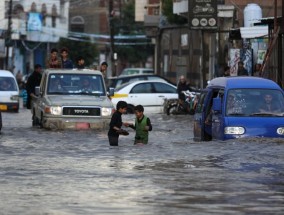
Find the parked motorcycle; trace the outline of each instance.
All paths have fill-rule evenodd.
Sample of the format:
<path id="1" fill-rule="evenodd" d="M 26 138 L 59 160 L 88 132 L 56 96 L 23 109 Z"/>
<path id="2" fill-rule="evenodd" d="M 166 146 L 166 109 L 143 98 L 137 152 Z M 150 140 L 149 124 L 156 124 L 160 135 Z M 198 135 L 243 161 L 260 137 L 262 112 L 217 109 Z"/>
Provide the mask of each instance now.
<path id="1" fill-rule="evenodd" d="M 195 112 L 196 103 L 197 103 L 199 95 L 199 92 L 195 92 L 187 90 L 188 91 L 182 91 L 182 92 L 185 96 L 185 101 L 181 104 L 178 99 L 170 99 L 165 101 L 164 110 L 165 108 L 164 112 L 168 115 L 188 114 L 193 115 Z"/>

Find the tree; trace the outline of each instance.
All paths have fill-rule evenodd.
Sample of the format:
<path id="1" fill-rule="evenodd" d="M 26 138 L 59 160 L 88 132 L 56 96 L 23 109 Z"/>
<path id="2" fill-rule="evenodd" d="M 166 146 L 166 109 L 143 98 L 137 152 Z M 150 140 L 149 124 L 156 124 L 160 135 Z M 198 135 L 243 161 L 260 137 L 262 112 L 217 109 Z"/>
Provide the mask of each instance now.
<path id="1" fill-rule="evenodd" d="M 162 0 L 162 14 L 167 17 L 167 21 L 171 24 L 182 25 L 186 24 L 188 22 L 186 18 L 175 14 L 173 14 L 173 1 L 171 0 Z"/>
<path id="2" fill-rule="evenodd" d="M 140 63 L 145 64 L 148 57 L 153 55 L 154 51 L 154 48 L 149 39 L 145 38 L 144 40 L 129 39 L 125 40 L 115 40 L 116 44 L 115 47 L 115 51 L 118 55 L 119 59 L 122 64 L 126 64 L 128 63 L 136 65 Z M 145 35 L 145 31 L 144 28 L 143 23 L 139 23 L 135 22 L 135 2 L 132 0 L 125 4 L 123 8 L 121 9 L 121 13 L 119 17 L 113 17 L 113 24 L 115 35 L 131 36 L 136 35 Z"/>

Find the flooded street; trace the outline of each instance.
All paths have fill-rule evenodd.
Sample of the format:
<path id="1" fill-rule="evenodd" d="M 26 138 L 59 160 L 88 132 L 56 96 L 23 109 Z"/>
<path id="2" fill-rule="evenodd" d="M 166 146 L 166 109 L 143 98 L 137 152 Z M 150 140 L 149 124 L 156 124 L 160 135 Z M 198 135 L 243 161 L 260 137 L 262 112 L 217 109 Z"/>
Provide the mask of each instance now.
<path id="1" fill-rule="evenodd" d="M 119 147 L 110 147 L 108 142 L 107 131 L 50 131 L 32 127 L 30 110 L 21 109 L 19 113 L 2 113 L 3 123 L 2 133 L 0 137 L 0 214 L 35 215 L 39 214 L 50 215 L 136 214 L 234 214 L 238 215 L 243 214 L 264 214 L 279 215 L 284 213 L 284 139 L 259 139 L 204 142 L 193 142 L 192 116 L 169 116 L 161 114 L 149 115 L 153 125 L 153 130 L 149 136 L 149 144 L 145 146 L 133 146 L 134 132 L 129 127 L 130 136 L 120 136 Z M 123 115 L 124 121 L 134 121 L 134 115 Z"/>

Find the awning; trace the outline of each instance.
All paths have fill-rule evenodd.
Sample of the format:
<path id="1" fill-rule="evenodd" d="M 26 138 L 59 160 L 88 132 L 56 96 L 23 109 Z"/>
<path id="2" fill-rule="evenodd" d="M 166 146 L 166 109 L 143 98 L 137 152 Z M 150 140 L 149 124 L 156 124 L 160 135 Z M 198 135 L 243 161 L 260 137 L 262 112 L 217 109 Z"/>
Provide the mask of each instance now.
<path id="1" fill-rule="evenodd" d="M 240 28 L 241 36 L 243 39 L 248 38 L 255 38 L 264 37 L 268 36 L 268 25 L 264 26 L 258 26 L 246 27 L 242 27 Z"/>

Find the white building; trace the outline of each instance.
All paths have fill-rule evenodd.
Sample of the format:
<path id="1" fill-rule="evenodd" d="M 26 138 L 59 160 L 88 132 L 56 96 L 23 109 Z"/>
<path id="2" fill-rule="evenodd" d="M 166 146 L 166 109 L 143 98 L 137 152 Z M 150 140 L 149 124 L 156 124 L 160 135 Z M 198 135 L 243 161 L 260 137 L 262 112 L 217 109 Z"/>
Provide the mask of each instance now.
<path id="1" fill-rule="evenodd" d="M 33 67 L 35 63 L 43 64 L 46 53 L 49 48 L 50 43 L 55 43 L 59 41 L 60 37 L 67 37 L 68 33 L 68 28 L 69 0 L 2 0 L 0 3 L 0 32 L 6 32 L 8 29 L 9 8 L 10 2 L 12 2 L 11 21 L 12 22 L 11 29 L 11 38 L 13 42 L 12 49 L 10 47 L 9 56 L 10 54 L 9 63 L 9 67 L 15 72 L 20 71 L 24 73 L 28 72 L 26 67 Z M 0 58 L 6 58 L 4 43 L 6 37 L 7 40 L 7 35 L 3 34 L 0 40 Z"/>

